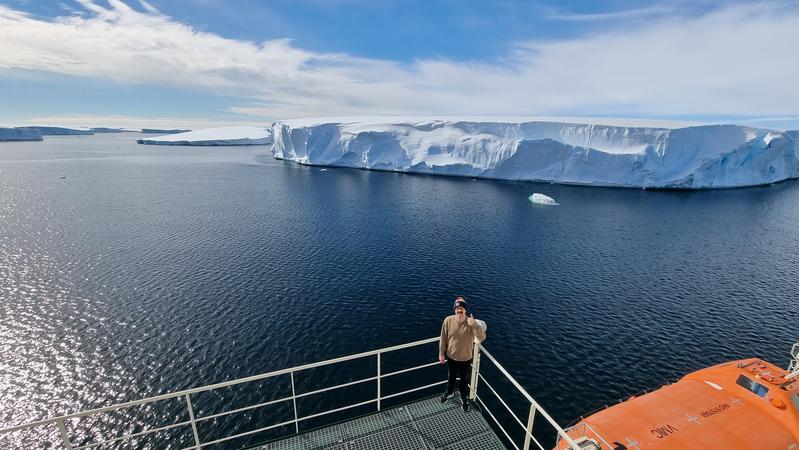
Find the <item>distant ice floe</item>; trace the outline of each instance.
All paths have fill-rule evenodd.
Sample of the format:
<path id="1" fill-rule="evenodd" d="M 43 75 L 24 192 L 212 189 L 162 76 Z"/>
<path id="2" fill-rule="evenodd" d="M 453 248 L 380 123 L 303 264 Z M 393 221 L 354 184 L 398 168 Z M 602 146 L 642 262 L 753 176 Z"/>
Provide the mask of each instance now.
<path id="1" fill-rule="evenodd" d="M 193 130 L 175 129 L 157 129 L 145 128 L 140 131 L 145 134 L 174 134 L 187 132 Z"/>
<path id="2" fill-rule="evenodd" d="M 538 121 L 501 121 L 382 119 L 378 117 L 347 120 L 300 119 L 275 122 L 272 127 L 274 157 L 304 164 L 527 181 L 535 181 L 597 186 L 688 189 L 725 188 L 768 184 L 799 177 L 799 131 L 777 131 L 733 125 L 715 125 L 678 128 L 636 127 L 595 123 L 573 123 Z"/>
<path id="3" fill-rule="evenodd" d="M 0 127 L 0 141 L 42 141 L 43 139 L 42 135 L 39 130 L 26 128 L 8 128 Z"/>
<path id="4" fill-rule="evenodd" d="M 263 127 L 243 126 L 235 126 L 233 127 L 227 127 L 213 128 L 182 133 L 137 140 L 139 144 L 164 145 L 214 146 L 247 145 L 257 145 L 270 144 L 272 141 L 271 133 L 269 129 Z"/>
<path id="5" fill-rule="evenodd" d="M 90 128 L 69 128 L 65 127 L 43 126 L 28 126 L 24 127 L 19 127 L 29 129 L 38 130 L 42 136 L 71 135 L 93 135 L 94 131 Z"/>
<path id="6" fill-rule="evenodd" d="M 96 134 L 101 134 L 122 133 L 126 130 L 119 128 L 97 127 L 96 127 L 93 127 L 92 130 Z"/>
<path id="7" fill-rule="evenodd" d="M 551 205 L 555 206 L 560 205 L 553 198 L 541 193 L 535 193 L 528 197 L 529 201 L 535 204 L 547 205 Z"/>

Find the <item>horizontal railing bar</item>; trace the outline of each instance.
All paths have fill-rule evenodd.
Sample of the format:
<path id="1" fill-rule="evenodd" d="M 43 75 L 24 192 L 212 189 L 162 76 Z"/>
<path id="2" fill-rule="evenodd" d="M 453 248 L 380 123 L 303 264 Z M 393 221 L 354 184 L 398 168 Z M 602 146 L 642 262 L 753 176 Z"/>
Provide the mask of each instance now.
<path id="1" fill-rule="evenodd" d="M 536 406 L 536 409 L 541 409 L 540 406 L 512 376 L 507 371 L 485 348 L 481 346 L 481 353 L 485 354 L 495 365 L 499 369 L 502 374 L 506 376 L 522 395 L 532 404 Z"/>
<path id="2" fill-rule="evenodd" d="M 333 413 L 350 409 L 376 402 L 378 400 L 374 399 L 324 412 L 298 418 L 297 421 L 303 421 Z M 211 442 L 203 443 L 201 447 L 217 443 L 223 442 L 227 440 L 263 431 L 283 425 L 287 425 L 295 422 L 292 420 L 268 427 L 232 436 Z M 444 380 L 444 381 L 434 383 L 387 396 L 381 397 L 384 399 L 416 391 L 446 383 L 448 381 Z"/>
<path id="3" fill-rule="evenodd" d="M 437 361 L 431 363 L 418 366 L 411 368 L 388 373 L 382 375 L 382 379 L 383 378 L 408 372 L 420 369 L 437 365 L 440 365 L 441 363 Z"/>
<path id="4" fill-rule="evenodd" d="M 508 411 L 511 415 L 517 422 L 526 434 L 527 428 L 522 422 L 505 402 L 492 386 L 487 381 L 482 375 L 478 373 L 478 375 L 489 389 L 490 389 L 501 403 Z"/>
<path id="5" fill-rule="evenodd" d="M 395 397 L 409 393 L 414 392 L 428 388 L 433 387 L 437 385 L 446 384 L 448 380 L 446 380 L 434 383 L 424 386 L 420 387 L 389 395 L 386 395 L 382 396 L 382 399 L 386 399 Z"/>
<path id="6" fill-rule="evenodd" d="M 181 426 L 190 425 L 191 421 L 187 421 L 179 423 L 173 424 L 166 426 L 153 429 L 146 430 L 141 432 L 121 436 L 113 439 L 78 447 L 73 447 L 73 450 L 79 450 L 91 448 L 124 440 L 162 431 Z"/>
<path id="7" fill-rule="evenodd" d="M 376 403 L 377 399 L 366 401 L 363 402 L 347 406 L 324 412 L 302 417 L 297 419 L 297 421 L 301 421 L 310 419 L 322 416 L 329 414 L 346 410 L 372 403 Z"/>
<path id="8" fill-rule="evenodd" d="M 487 356 L 495 365 L 500 372 L 508 378 L 511 382 L 519 391 L 536 409 L 553 427 L 560 437 L 561 435 L 573 449 L 578 449 L 580 448 L 571 437 L 567 435 L 563 429 L 558 424 L 546 411 L 546 410 L 539 405 L 530 395 L 490 353 L 480 344 L 480 351 Z"/>
<path id="9" fill-rule="evenodd" d="M 516 450 L 519 450 L 519 447 L 515 443 L 510 437 L 507 432 L 502 426 L 490 410 L 482 399 L 477 395 L 476 397 L 480 402 L 485 410 L 494 421 L 500 429 L 504 434 L 509 442 L 513 445 Z"/>
<path id="10" fill-rule="evenodd" d="M 335 389 L 341 388 L 358 384 L 366 382 L 371 381 L 377 380 L 378 376 L 372 377 L 342 384 L 317 390 L 295 395 L 299 398 Z"/>
<path id="11" fill-rule="evenodd" d="M 531 431 L 530 436 L 532 440 L 540 450 L 546 450 L 542 445 L 536 438 L 532 432 Z M 557 436 L 556 443 L 557 445 L 558 440 L 560 437 L 561 436 Z M 610 449 L 612 449 L 612 447 L 607 447 Z"/>
<path id="12" fill-rule="evenodd" d="M 10 433 L 16 431 L 57 422 L 59 420 L 68 420 L 81 417 L 108 412 L 188 395 L 270 378 L 312 368 L 358 359 L 383 353 L 391 352 L 438 341 L 439 336 L 413 342 L 331 359 L 323 361 L 270 372 L 238 379 L 161 395 L 81 412 L 59 416 L 1 429 L 0 434 Z"/>
<path id="13" fill-rule="evenodd" d="M 195 422 L 198 422 L 208 420 L 215 418 L 233 414 L 244 411 L 266 406 L 273 404 L 282 402 L 287 401 L 292 399 L 292 397 L 286 397 L 279 399 L 270 401 L 258 404 L 240 408 L 233 410 L 215 414 L 201 417 L 199 418 L 195 418 Z"/>
<path id="14" fill-rule="evenodd" d="M 0 430 L 0 435 L 50 424 L 157 402 L 214 390 L 289 374 L 296 372 L 377 355 L 379 360 L 381 354 L 436 342 L 440 339 L 435 337 L 413 342 L 360 353 L 241 378 L 234 380 L 194 388 L 81 412 L 59 416 L 6 428 Z M 197 449 L 276 428 L 373 403 L 411 393 L 448 383 L 444 380 L 423 386 L 384 396 L 380 398 L 366 401 L 268 426 L 203 443 L 189 448 Z M 372 381 L 396 375 L 437 365 L 437 361 L 414 367 L 372 377 L 353 381 L 304 393 L 198 418 L 194 422 L 205 421 L 286 401 Z M 559 437 L 565 440 L 573 450 L 579 448 L 573 440 L 556 422 L 485 348 L 480 345 L 482 351 L 529 402 L 555 429 Z M 108 440 L 78 447 L 74 450 L 84 450 L 192 424 L 191 420 L 121 436 Z M 521 427 L 527 432 L 522 422 L 482 374 L 477 374 L 484 382 Z M 516 450 L 519 449 L 479 395 L 477 399 Z M 531 432 L 532 439 L 540 449 L 544 449 Z"/>
<path id="15" fill-rule="evenodd" d="M 202 443 L 199 447 L 205 447 L 211 445 L 216 444 L 237 438 L 261 432 L 265 431 L 282 426 L 293 424 L 294 420 L 288 421 L 261 428 L 241 433 L 236 435 L 230 436 L 213 441 Z M 195 446 L 188 448 L 197 448 Z"/>
<path id="16" fill-rule="evenodd" d="M 608 446 L 608 448 L 612 448 L 611 444 L 610 444 L 595 430 L 587 423 L 583 421 L 583 425 L 594 434 L 594 436 L 601 440 L 604 444 Z"/>

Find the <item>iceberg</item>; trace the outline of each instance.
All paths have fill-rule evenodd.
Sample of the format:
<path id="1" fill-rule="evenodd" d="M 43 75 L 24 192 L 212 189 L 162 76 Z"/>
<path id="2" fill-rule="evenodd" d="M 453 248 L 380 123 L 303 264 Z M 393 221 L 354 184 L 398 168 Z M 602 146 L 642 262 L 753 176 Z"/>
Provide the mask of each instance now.
<path id="1" fill-rule="evenodd" d="M 528 197 L 528 198 L 532 203 L 536 204 L 547 205 L 551 205 L 555 206 L 560 205 L 553 198 L 541 193 L 535 193 Z"/>
<path id="2" fill-rule="evenodd" d="M 139 144 L 162 145 L 189 145 L 200 146 L 257 145 L 270 144 L 272 141 L 271 133 L 269 129 L 261 127 L 245 126 L 235 126 L 231 127 L 222 127 L 186 132 L 182 133 L 137 140 Z"/>
<path id="3" fill-rule="evenodd" d="M 34 130 L 38 130 L 42 136 L 69 135 L 93 135 L 94 131 L 89 128 L 68 128 L 64 127 L 44 126 L 28 126 L 24 127 L 20 127 Z"/>
<path id="4" fill-rule="evenodd" d="M 172 129 L 153 129 L 145 128 L 141 130 L 141 132 L 147 134 L 171 134 L 182 133 L 187 132 L 192 130 Z"/>
<path id="5" fill-rule="evenodd" d="M 23 128 L 8 128 L 0 127 L 0 141 L 42 141 L 43 139 L 41 134 L 38 130 Z"/>
<path id="6" fill-rule="evenodd" d="M 95 127 L 93 127 L 92 130 L 95 134 L 116 133 L 122 133 L 126 130 L 119 128 L 96 127 Z"/>
<path id="7" fill-rule="evenodd" d="M 714 125 L 668 128 L 540 121 L 400 120 L 339 120 L 333 121 L 304 119 L 273 122 L 273 157 L 303 164 L 526 181 L 613 187 L 691 189 L 726 188 L 768 184 L 799 177 L 799 131 L 778 131 L 734 125 Z"/>

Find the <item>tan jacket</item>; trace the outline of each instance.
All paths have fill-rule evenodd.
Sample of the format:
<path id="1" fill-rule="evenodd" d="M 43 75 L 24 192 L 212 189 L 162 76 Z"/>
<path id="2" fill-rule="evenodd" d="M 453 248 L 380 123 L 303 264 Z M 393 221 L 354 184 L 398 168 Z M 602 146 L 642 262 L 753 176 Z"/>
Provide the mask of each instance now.
<path id="1" fill-rule="evenodd" d="M 468 319 L 462 323 L 458 323 L 455 314 L 445 318 L 442 324 L 439 349 L 439 356 L 446 356 L 457 361 L 464 361 L 471 360 L 473 356 L 473 341 L 475 337 L 480 341 L 485 340 L 486 336 L 484 331 L 476 321 L 474 326 L 468 326 Z"/>

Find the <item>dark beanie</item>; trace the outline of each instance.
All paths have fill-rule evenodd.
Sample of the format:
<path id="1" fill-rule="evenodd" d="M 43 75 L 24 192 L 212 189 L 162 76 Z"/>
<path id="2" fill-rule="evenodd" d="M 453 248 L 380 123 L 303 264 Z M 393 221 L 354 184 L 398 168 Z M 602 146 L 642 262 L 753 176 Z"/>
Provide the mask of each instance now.
<path id="1" fill-rule="evenodd" d="M 456 297 L 453 308 L 454 309 L 458 307 L 463 307 L 468 312 L 469 309 L 467 304 L 465 300 L 461 297 Z"/>

